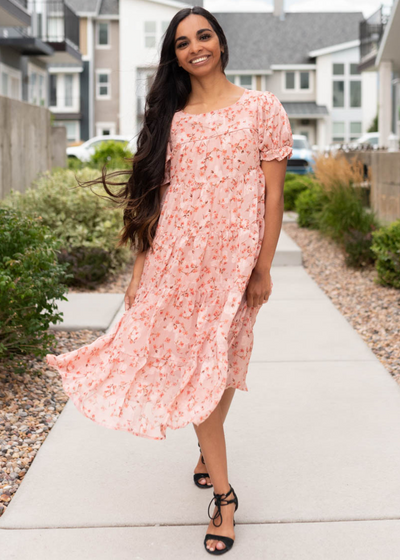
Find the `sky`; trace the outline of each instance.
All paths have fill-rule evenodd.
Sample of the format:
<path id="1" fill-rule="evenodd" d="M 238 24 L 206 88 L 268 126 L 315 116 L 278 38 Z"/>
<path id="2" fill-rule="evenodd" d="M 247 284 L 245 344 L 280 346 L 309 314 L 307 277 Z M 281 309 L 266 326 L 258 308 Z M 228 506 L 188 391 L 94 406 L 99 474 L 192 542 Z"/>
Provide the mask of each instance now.
<path id="1" fill-rule="evenodd" d="M 356 0 L 324 0 L 322 3 L 321 0 L 284 0 L 285 12 L 319 12 L 323 11 L 334 12 L 341 11 L 362 12 L 364 17 L 368 17 L 373 13 L 383 4 L 388 12 L 393 4 L 393 0 Z M 272 11 L 273 7 L 273 0 L 204 0 L 204 7 L 211 12 L 264 12 Z"/>

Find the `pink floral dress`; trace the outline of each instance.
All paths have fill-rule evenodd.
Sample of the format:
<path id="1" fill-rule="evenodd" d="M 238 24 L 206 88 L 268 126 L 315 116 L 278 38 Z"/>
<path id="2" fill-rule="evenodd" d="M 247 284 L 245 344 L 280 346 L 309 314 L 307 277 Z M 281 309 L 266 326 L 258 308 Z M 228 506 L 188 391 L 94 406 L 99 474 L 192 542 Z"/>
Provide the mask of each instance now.
<path id="1" fill-rule="evenodd" d="M 90 344 L 60 355 L 47 354 L 47 363 L 56 368 L 61 375 L 64 389 L 79 411 L 95 422 L 111 429 L 128 431 L 135 435 L 158 440 L 165 439 L 167 427 L 177 429 L 192 423 L 198 425 L 208 417 L 218 404 L 225 389 L 230 386 L 247 392 L 246 376 L 253 344 L 253 326 L 261 306 L 247 307 L 246 288 L 260 251 L 264 230 L 265 198 L 265 178 L 259 160 L 283 159 L 292 155 L 292 134 L 287 114 L 274 93 L 246 89 L 239 100 L 231 106 L 198 115 L 177 111 L 173 117 L 168 145 L 164 183 L 170 183 L 165 193 L 153 248 L 148 251 L 134 302 L 110 331 Z"/>

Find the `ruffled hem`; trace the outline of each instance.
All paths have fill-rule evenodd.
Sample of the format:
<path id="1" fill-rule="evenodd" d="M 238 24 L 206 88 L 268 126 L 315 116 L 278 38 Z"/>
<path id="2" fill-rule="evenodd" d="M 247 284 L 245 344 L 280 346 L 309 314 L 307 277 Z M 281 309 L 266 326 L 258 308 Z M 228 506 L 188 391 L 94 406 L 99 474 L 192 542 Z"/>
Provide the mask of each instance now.
<path id="1" fill-rule="evenodd" d="M 135 435 L 157 440 L 166 439 L 166 428 L 179 429 L 190 423 L 198 425 L 210 415 L 219 402 L 226 388 L 231 387 L 248 392 L 245 378 L 253 342 L 252 329 L 259 308 L 253 308 L 249 314 L 245 300 L 234 290 L 225 295 L 224 300 L 216 299 L 214 305 L 210 305 L 211 293 L 203 302 L 208 314 L 219 309 L 213 323 L 206 322 L 193 333 L 190 327 L 185 335 L 183 328 L 176 340 L 196 341 L 190 356 L 188 345 L 183 354 L 171 352 L 171 341 L 164 347 L 155 343 L 162 332 L 171 332 L 171 322 L 165 319 L 163 308 L 167 313 L 171 303 L 167 297 L 155 302 L 149 293 L 124 313 L 111 332 L 100 337 L 91 344 L 61 355 L 47 354 L 46 359 L 49 366 L 56 368 L 61 376 L 64 390 L 79 411 L 93 421 L 108 428 L 127 431 Z M 190 304 L 185 308 L 194 310 L 201 297 L 197 294 L 190 294 Z M 187 315 L 199 322 L 202 313 Z M 181 294 L 178 289 L 173 297 L 180 298 Z M 157 328 L 153 329 L 157 317 Z"/>
<path id="2" fill-rule="evenodd" d="M 51 354 L 47 354 L 45 358 L 48 365 L 57 369 L 60 374 L 64 391 L 69 397 L 77 410 L 82 414 L 97 424 L 106 428 L 121 431 L 125 431 L 135 436 L 153 440 L 162 440 L 166 439 L 166 432 L 167 428 L 177 430 L 187 426 L 190 423 L 198 425 L 209 417 L 215 409 L 219 402 L 225 389 L 232 387 L 244 392 L 248 392 L 247 384 L 243 385 L 239 383 L 231 382 L 225 386 L 224 390 L 220 394 L 214 406 L 204 415 L 200 419 L 198 416 L 187 419 L 179 425 L 175 425 L 171 423 L 160 424 L 159 429 L 160 435 L 149 434 L 142 431 L 137 431 L 126 424 L 110 424 L 108 419 L 90 415 L 84 407 L 81 399 L 75 393 L 69 393 L 68 377 L 64 371 L 62 366 L 57 363 L 58 356 Z"/>

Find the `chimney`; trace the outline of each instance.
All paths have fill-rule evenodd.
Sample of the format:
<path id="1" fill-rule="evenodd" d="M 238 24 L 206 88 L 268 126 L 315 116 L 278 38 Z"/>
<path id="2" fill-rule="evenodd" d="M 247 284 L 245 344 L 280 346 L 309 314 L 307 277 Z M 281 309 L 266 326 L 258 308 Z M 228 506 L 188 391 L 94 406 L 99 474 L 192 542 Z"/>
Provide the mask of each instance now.
<path id="1" fill-rule="evenodd" d="M 285 13 L 284 10 L 284 0 L 273 0 L 274 4 L 274 8 L 273 15 L 279 17 L 282 21 L 284 18 Z"/>

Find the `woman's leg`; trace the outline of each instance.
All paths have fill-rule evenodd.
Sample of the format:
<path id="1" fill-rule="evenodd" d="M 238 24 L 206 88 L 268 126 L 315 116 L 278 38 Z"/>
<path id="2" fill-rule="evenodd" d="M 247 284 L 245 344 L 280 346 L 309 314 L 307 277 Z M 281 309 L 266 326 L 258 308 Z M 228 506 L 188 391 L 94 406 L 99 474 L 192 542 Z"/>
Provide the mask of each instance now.
<path id="1" fill-rule="evenodd" d="M 236 389 L 233 387 L 229 387 L 224 391 L 223 395 L 220 400 L 219 404 L 221 411 L 222 418 L 222 422 L 224 423 L 230 407 Z M 201 460 L 201 456 L 200 454 L 197 464 L 195 468 L 194 473 L 198 473 L 205 472 L 205 467 Z M 209 477 L 199 479 L 199 483 L 206 486 L 210 486 L 211 481 Z"/>
<path id="2" fill-rule="evenodd" d="M 206 420 L 197 426 L 193 424 L 195 429 L 213 486 L 215 493 L 227 493 L 230 489 L 228 478 L 228 474 L 226 450 L 222 411 L 221 411 L 220 402 L 214 410 Z M 211 519 L 206 533 L 218 535 L 223 535 L 234 538 L 233 518 L 235 503 L 225 505 L 220 507 L 223 521 L 219 527 L 215 527 Z M 210 550 L 226 548 L 224 542 L 216 540 L 209 540 L 206 545 Z M 212 516 L 214 516 L 218 510 L 215 506 Z M 220 519 L 218 516 L 216 523 L 220 524 Z M 232 494 L 227 498 L 232 500 Z"/>

